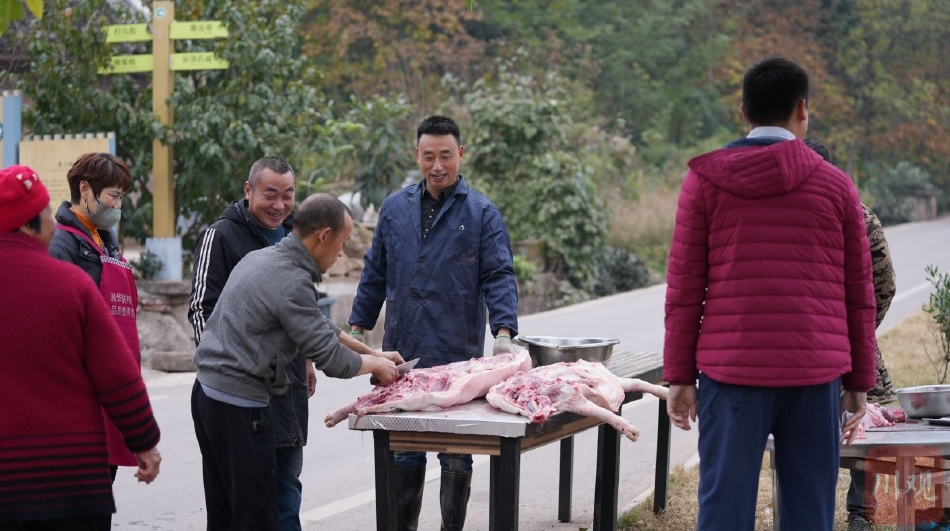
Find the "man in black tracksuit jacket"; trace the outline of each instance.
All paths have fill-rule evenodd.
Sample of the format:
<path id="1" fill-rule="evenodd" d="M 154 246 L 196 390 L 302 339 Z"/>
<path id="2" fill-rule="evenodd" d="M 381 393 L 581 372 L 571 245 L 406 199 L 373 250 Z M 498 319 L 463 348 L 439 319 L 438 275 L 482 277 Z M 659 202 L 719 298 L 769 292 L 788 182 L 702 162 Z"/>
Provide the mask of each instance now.
<path id="1" fill-rule="evenodd" d="M 221 215 L 219 219 L 202 232 L 197 240 L 188 317 L 194 328 L 196 344 L 200 344 L 203 330 L 233 269 L 248 253 L 274 244 L 292 231 L 295 174 L 287 162 L 275 157 L 266 157 L 253 164 L 245 190 L 246 199 L 233 202 Z M 303 447 L 306 443 L 308 427 L 308 399 L 316 380 L 312 365 L 298 352 L 286 368 L 291 384 L 285 395 L 273 397 L 270 403 L 274 425 L 275 445 L 277 449 L 277 496 L 280 531 L 300 531 L 299 514 L 302 488 L 299 478 L 303 462 Z"/>

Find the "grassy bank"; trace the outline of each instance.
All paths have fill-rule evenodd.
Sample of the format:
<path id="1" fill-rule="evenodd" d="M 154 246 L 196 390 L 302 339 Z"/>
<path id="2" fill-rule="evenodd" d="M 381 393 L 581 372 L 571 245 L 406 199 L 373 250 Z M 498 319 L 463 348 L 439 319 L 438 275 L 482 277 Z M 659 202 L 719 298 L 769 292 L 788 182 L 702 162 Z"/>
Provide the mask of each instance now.
<path id="1" fill-rule="evenodd" d="M 896 388 L 934 383 L 936 378 L 934 369 L 927 357 L 927 348 L 933 353 L 936 345 L 928 327 L 929 316 L 921 311 L 889 330 L 879 338 L 879 344 Z M 697 517 L 698 467 L 686 470 L 681 467 L 674 470 L 671 480 L 670 501 L 666 513 L 657 517 L 652 513 L 653 497 L 619 518 L 618 529 L 625 531 L 663 530 L 668 531 L 693 531 L 696 527 Z M 764 459 L 760 477 L 755 529 L 765 531 L 772 528 L 772 483 L 768 462 Z M 847 525 L 844 501 L 850 481 L 847 471 L 842 470 L 837 489 L 836 520 L 835 531 L 846 531 Z M 879 501 L 878 512 L 879 516 L 893 515 L 896 509 L 892 499 L 882 497 Z M 925 493 L 919 493 L 918 498 L 918 510 L 934 505 L 925 499 Z M 878 527 L 879 531 L 894 529 L 890 527 Z"/>

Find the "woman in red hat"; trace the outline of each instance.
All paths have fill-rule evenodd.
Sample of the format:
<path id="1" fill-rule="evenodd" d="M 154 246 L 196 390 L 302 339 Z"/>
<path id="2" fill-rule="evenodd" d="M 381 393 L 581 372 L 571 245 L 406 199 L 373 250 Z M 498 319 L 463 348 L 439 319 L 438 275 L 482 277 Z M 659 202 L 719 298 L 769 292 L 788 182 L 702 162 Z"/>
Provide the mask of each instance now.
<path id="1" fill-rule="evenodd" d="M 0 528 L 11 531 L 96 529 L 97 522 L 115 510 L 109 473 L 103 411 L 122 434 L 124 446 L 136 457 L 139 480 L 149 483 L 157 476 L 161 458 L 156 447 L 160 435 L 138 366 L 117 323 L 93 282 L 79 269 L 49 256 L 48 249 L 55 232 L 46 188 L 33 170 L 22 165 L 0 170 L 0 291 L 4 296 L 0 309 L 0 367 L 0 489 Z"/>
<path id="2" fill-rule="evenodd" d="M 121 202 L 131 183 L 130 171 L 125 163 L 110 153 L 88 153 L 79 157 L 66 174 L 72 201 L 62 203 L 56 214 L 57 224 L 50 251 L 53 257 L 76 264 L 88 274 L 98 287 L 136 361 L 140 364 L 140 346 L 136 323 L 138 295 L 131 268 L 120 252 L 117 234 L 112 230 L 121 218 Z M 137 466 L 135 456 L 126 448 L 119 430 L 106 420 L 109 460 L 113 483 L 119 466 Z M 111 515 L 99 524 L 102 529 L 111 528 Z"/>

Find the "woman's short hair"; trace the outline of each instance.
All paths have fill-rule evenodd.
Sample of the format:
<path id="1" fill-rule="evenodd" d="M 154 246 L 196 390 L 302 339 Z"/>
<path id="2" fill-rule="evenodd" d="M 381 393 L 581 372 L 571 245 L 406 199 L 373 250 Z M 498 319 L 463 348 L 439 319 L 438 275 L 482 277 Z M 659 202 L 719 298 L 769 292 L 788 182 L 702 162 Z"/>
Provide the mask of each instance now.
<path id="1" fill-rule="evenodd" d="M 131 187 L 131 174 L 127 165 L 120 159 L 109 153 L 88 153 L 79 157 L 67 173 L 67 179 L 70 191 L 71 201 L 74 205 L 80 202 L 80 183 L 84 181 L 88 182 L 95 196 L 98 197 L 104 188 L 116 187 L 126 191 Z"/>

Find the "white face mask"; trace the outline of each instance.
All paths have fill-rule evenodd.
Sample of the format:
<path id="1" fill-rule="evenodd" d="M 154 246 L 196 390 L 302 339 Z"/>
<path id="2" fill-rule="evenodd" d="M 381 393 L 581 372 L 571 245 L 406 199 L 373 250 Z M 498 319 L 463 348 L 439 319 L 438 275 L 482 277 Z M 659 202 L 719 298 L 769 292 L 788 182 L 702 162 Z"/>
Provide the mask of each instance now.
<path id="1" fill-rule="evenodd" d="M 95 200 L 98 205 L 97 211 L 95 213 L 91 212 L 87 205 L 87 218 L 99 229 L 104 230 L 108 230 L 115 226 L 121 219 L 121 208 L 110 208 L 106 207 L 97 199 Z"/>

